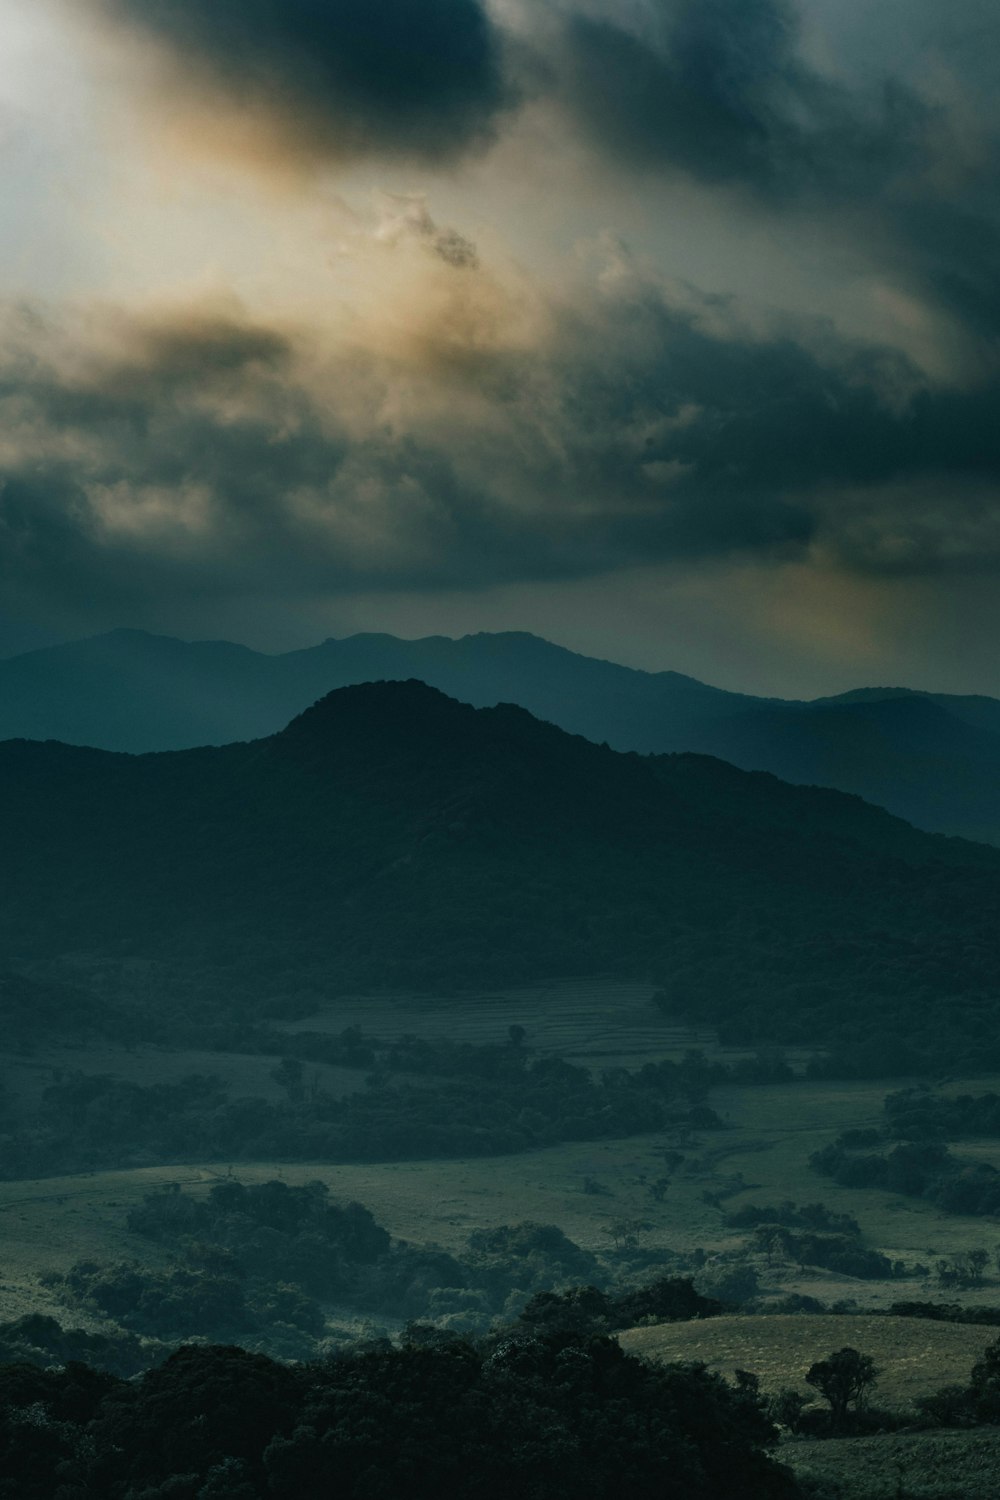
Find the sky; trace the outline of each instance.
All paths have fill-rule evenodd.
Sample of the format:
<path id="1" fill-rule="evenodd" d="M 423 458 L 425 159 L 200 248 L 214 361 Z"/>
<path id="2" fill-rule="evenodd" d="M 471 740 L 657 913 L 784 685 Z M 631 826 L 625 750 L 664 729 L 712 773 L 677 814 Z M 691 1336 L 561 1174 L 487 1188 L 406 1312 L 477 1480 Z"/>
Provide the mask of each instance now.
<path id="1" fill-rule="evenodd" d="M 127 625 L 190 638 L 227 637 L 273 652 L 364 629 L 415 635 L 523 628 L 594 655 L 757 692 L 803 697 L 874 683 L 1000 694 L 1000 12 L 984 0 L 523 0 L 0 0 L 0 654 Z"/>

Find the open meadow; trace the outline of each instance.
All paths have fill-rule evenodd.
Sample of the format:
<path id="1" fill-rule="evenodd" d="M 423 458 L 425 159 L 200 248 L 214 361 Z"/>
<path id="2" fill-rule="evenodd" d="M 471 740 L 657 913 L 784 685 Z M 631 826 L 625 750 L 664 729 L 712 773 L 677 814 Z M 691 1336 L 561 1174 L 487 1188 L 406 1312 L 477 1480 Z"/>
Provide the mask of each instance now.
<path id="1" fill-rule="evenodd" d="M 873 1358 L 880 1373 L 872 1404 L 902 1413 L 910 1409 L 915 1398 L 926 1395 L 947 1384 L 966 1383 L 972 1366 L 996 1331 L 982 1326 L 938 1323 L 916 1318 L 834 1314 L 814 1315 L 784 1315 L 719 1317 L 630 1329 L 618 1337 L 628 1352 L 665 1361 L 698 1361 L 730 1377 L 738 1368 L 756 1374 L 766 1395 L 791 1387 L 823 1404 L 803 1378 L 811 1365 L 839 1348 L 850 1347 Z"/>
<path id="2" fill-rule="evenodd" d="M 505 1157 L 350 1164 L 202 1161 L 0 1182 L 0 1319 L 13 1316 L 46 1295 L 36 1284 L 39 1272 L 64 1269 L 80 1259 L 155 1258 L 156 1249 L 127 1231 L 127 1210 L 158 1186 L 174 1181 L 197 1193 L 231 1174 L 247 1184 L 279 1176 L 291 1184 L 320 1179 L 337 1199 L 360 1201 L 397 1238 L 460 1250 L 474 1230 L 524 1221 L 555 1224 L 585 1249 L 609 1253 L 622 1220 L 632 1222 L 640 1249 L 655 1257 L 706 1252 L 709 1263 L 744 1244 L 747 1232 L 728 1228 L 724 1217 L 743 1204 L 825 1203 L 831 1211 L 855 1215 L 870 1247 L 913 1265 L 933 1266 L 935 1259 L 980 1246 L 995 1252 L 1000 1235 L 993 1220 L 946 1214 L 928 1202 L 877 1191 L 842 1187 L 808 1169 L 808 1155 L 848 1128 L 878 1124 L 883 1096 L 893 1084 L 882 1082 L 828 1083 L 801 1080 L 789 1084 L 716 1088 L 709 1099 L 724 1123 L 718 1130 L 660 1132 L 617 1140 L 574 1142 Z M 938 1296 L 937 1284 L 921 1275 L 888 1281 L 860 1280 L 824 1271 L 756 1260 L 763 1294 L 805 1293 L 829 1302 L 848 1298 L 863 1310 L 906 1298 Z M 219 1069 L 235 1089 L 249 1093 L 277 1088 L 268 1077 L 274 1058 L 135 1052 L 86 1054 L 87 1068 L 136 1079 L 163 1068 L 161 1076 Z M 987 1276 L 982 1285 L 957 1295 L 964 1302 L 1000 1303 L 1000 1287 Z M 363 1071 L 325 1068 L 352 1087 L 364 1087 Z M 979 1143 L 979 1156 L 1000 1165 L 1000 1142 Z M 49 1062 L 41 1056 L 19 1061 L 37 1080 Z M 669 1170 L 669 1185 L 660 1197 L 653 1188 Z M 999 1081 L 983 1079 L 967 1086 L 985 1090 Z"/>

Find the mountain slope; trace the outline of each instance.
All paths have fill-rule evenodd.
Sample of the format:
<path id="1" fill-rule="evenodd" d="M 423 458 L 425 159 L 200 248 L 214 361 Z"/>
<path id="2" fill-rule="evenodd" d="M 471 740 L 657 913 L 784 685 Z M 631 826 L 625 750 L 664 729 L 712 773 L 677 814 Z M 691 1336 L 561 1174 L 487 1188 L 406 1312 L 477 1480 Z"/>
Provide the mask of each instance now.
<path id="1" fill-rule="evenodd" d="M 909 693 L 816 702 L 805 706 L 759 707 L 692 731 L 689 748 L 716 755 L 746 769 L 762 769 L 797 783 L 832 786 L 861 796 L 923 827 L 993 841 L 1000 839 L 1000 736 L 953 711 L 948 699 Z"/>
<path id="2" fill-rule="evenodd" d="M 0 962 L 153 962 L 171 977 L 176 994 L 195 982 L 259 997 L 346 984 L 478 984 L 604 973 L 662 979 L 680 1010 L 722 1023 L 733 1036 L 835 1041 L 844 1031 L 918 1037 L 931 1029 L 940 1056 L 945 1036 L 982 1059 L 981 1029 L 1000 1007 L 996 914 L 1000 897 L 1000 853 L 924 834 L 853 798 L 794 787 L 699 756 L 639 758 L 569 736 L 512 706 L 476 711 L 416 682 L 372 684 L 333 692 L 271 739 L 220 748 L 137 756 L 20 741 L 0 745 Z"/>
<path id="3" fill-rule="evenodd" d="M 711 687 L 677 673 L 645 673 L 579 655 L 522 632 L 406 641 L 388 635 L 364 634 L 273 657 L 224 642 L 186 643 L 131 630 L 27 654 L 0 663 L 0 737 L 49 738 L 119 750 L 179 749 L 267 736 L 330 689 L 376 679 L 416 677 L 475 707 L 511 701 L 567 730 L 618 749 L 657 753 L 691 750 L 716 755 L 746 769 L 768 770 L 790 781 L 834 786 L 864 797 L 928 829 L 1000 843 L 1000 703 L 990 698 L 916 693 L 899 688 L 866 689 L 810 703 L 754 698 Z"/>

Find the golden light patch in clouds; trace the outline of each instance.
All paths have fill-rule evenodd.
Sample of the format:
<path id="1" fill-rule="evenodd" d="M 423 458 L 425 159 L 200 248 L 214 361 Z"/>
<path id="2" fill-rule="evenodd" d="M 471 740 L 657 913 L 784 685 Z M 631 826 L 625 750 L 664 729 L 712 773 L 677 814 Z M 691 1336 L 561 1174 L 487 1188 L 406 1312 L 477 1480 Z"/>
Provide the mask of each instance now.
<path id="1" fill-rule="evenodd" d="M 380 0 L 366 5 L 295 0 L 247 5 L 238 0 L 52 0 L 98 54 L 114 88 L 179 156 L 217 158 L 265 177 L 303 179 L 362 160 L 446 166 L 489 148 L 497 133 L 499 119 L 516 107 L 517 94 L 504 75 L 502 40 L 481 0 Z"/>
<path id="2" fill-rule="evenodd" d="M 546 302 L 538 287 L 512 264 L 499 267 L 482 264 L 470 241 L 464 262 L 448 251 L 455 246 L 455 231 L 441 231 L 432 223 L 423 197 L 383 197 L 380 221 L 372 228 L 361 228 L 346 253 L 353 256 L 351 336 L 379 353 L 441 369 L 496 352 L 532 349 L 544 340 L 548 326 Z"/>
<path id="3" fill-rule="evenodd" d="M 883 581 L 847 573 L 835 567 L 801 562 L 774 569 L 742 568 L 726 580 L 726 594 L 731 612 L 742 617 L 766 650 L 791 641 L 804 661 L 818 664 L 823 671 L 849 660 L 854 670 L 876 669 L 886 653 L 887 643 L 907 629 L 908 604 L 905 590 L 888 589 Z"/>

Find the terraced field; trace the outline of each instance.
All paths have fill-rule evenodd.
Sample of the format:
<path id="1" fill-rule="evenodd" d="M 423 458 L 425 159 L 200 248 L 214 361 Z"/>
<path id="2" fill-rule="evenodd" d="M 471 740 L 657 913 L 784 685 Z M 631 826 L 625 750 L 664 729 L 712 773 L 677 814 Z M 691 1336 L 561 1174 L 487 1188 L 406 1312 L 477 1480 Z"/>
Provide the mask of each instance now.
<path id="1" fill-rule="evenodd" d="M 712 1030 L 671 1026 L 650 1003 L 655 988 L 651 985 L 597 980 L 568 982 L 546 986 L 450 997 L 374 996 L 342 996 L 312 1015 L 288 1026 L 287 1030 L 323 1030 L 337 1032 L 352 1025 L 385 1042 L 408 1033 L 430 1040 L 449 1040 L 480 1045 L 505 1043 L 510 1025 L 524 1026 L 528 1045 L 539 1055 L 555 1054 L 597 1067 L 617 1065 L 634 1067 L 651 1060 L 680 1056 L 695 1046 L 714 1056 L 745 1055 L 720 1049 Z"/>

